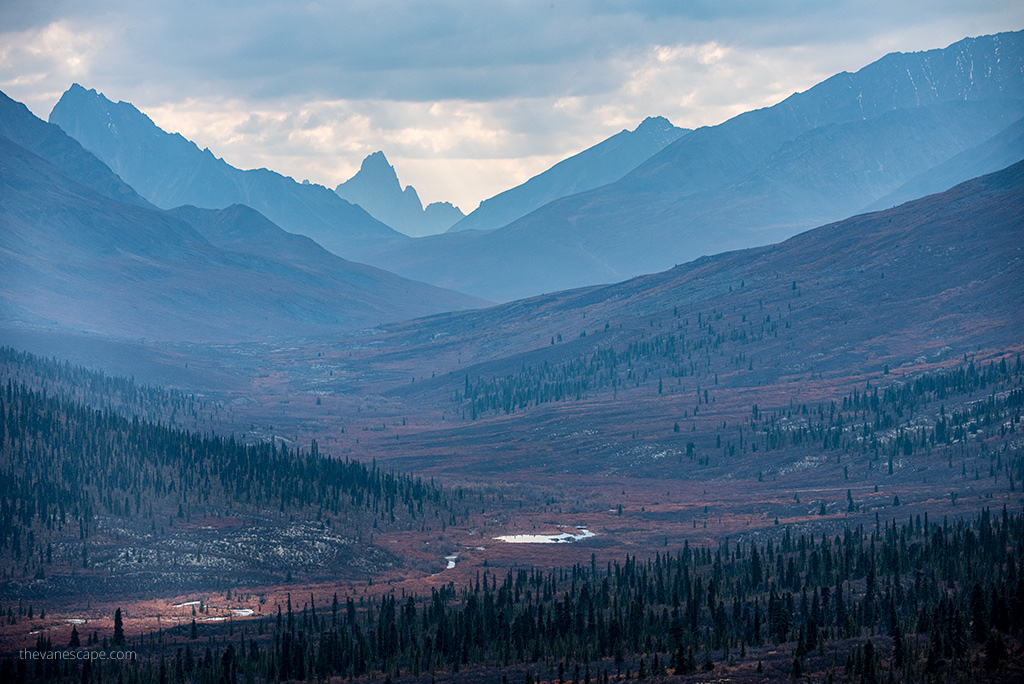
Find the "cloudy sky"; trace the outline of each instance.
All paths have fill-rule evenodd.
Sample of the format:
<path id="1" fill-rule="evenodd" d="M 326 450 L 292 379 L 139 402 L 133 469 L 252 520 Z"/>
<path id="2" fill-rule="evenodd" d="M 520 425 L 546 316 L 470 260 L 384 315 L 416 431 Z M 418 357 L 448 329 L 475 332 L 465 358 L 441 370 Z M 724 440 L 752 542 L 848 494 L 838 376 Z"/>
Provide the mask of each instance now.
<path id="1" fill-rule="evenodd" d="M 772 104 L 841 70 L 854 71 L 889 52 L 941 48 L 964 37 L 1024 28 L 1024 4 L 1017 0 L 801 0 L 555 1 L 351 0 L 281 2 L 277 0 L 0 0 L 0 88 L 43 118 L 73 81 L 136 105 L 167 131 L 179 132 L 241 168 L 264 167 L 332 187 L 354 174 L 365 155 L 383 149 L 404 183 L 414 184 L 425 202 L 451 200 L 469 213 L 480 201 L 625 128 L 634 128 L 646 115 L 664 115 L 681 127 L 711 126 L 743 111 Z"/>

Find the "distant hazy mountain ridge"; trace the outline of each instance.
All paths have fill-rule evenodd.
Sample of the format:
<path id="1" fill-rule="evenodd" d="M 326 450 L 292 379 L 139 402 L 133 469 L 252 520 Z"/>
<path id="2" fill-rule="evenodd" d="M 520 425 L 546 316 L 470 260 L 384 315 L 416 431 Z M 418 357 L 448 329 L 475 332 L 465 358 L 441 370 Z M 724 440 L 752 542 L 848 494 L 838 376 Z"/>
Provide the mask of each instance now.
<path id="1" fill-rule="evenodd" d="M 1024 280 L 1024 161 L 1010 167 L 884 211 L 863 214 L 809 230 L 778 244 L 721 253 L 619 283 L 564 291 L 481 309 L 388 326 L 386 347 L 415 350 L 420 359 L 441 358 L 458 338 L 464 350 L 456 373 L 440 390 L 461 391 L 463 379 L 514 383 L 513 377 L 539 387 L 569 380 L 568 387 L 582 387 L 582 377 L 615 368 L 595 361 L 608 350 L 642 349 L 648 367 L 634 359 L 630 374 L 657 386 L 659 376 L 669 377 L 673 354 L 682 365 L 690 367 L 689 347 L 718 350 L 710 355 L 729 383 L 794 382 L 812 370 L 857 374 L 896 359 L 955 359 L 965 351 L 1012 348 L 1024 335 L 1024 318 L 1019 314 L 1020 285 Z M 588 394 L 613 393 L 613 385 L 592 383 Z M 703 326 L 697 316 L 706 311 Z"/>
<path id="2" fill-rule="evenodd" d="M 7 326 L 88 332 L 110 337 L 200 341 L 263 339 L 271 337 L 329 333 L 484 304 L 480 300 L 413 281 L 332 255 L 307 237 L 287 233 L 254 209 L 237 204 L 221 210 L 180 207 L 172 211 L 159 210 L 140 198 L 102 163 L 56 127 L 34 118 L 27 109 L 0 96 L 0 130 L 19 137 L 17 141 L 0 134 L 0 226 L 0 322 Z M 47 160 L 20 145 L 22 141 L 47 153 Z"/>
<path id="3" fill-rule="evenodd" d="M 132 105 L 124 102 L 113 103 L 101 94 L 75 84 L 63 95 L 50 114 L 50 122 L 56 124 L 114 170 L 124 180 L 155 205 L 165 209 L 188 204 L 206 208 L 223 208 L 240 203 L 254 208 L 288 231 L 307 235 L 337 254 L 348 255 L 356 248 L 405 237 L 339 197 L 328 188 L 312 184 L 304 184 L 266 169 L 241 171 L 178 134 L 166 133 Z"/>
<path id="4" fill-rule="evenodd" d="M 988 140 L 957 155 L 913 178 L 896 190 L 870 205 L 868 210 L 878 210 L 895 206 L 911 199 L 939 192 L 976 177 L 991 173 L 1011 165 L 1024 158 L 1024 117 Z"/>
<path id="5" fill-rule="evenodd" d="M 556 199 L 595 188 L 617 180 L 651 156 L 690 131 L 673 126 L 666 118 L 660 117 L 647 117 L 634 131 L 625 130 L 559 163 L 525 183 L 486 200 L 474 211 L 451 228 L 452 232 L 467 230 L 489 230 L 501 227 Z"/>
<path id="6" fill-rule="evenodd" d="M 337 186 L 335 192 L 344 199 L 363 208 L 376 219 L 409 236 L 420 236 L 442 233 L 464 217 L 463 213 L 449 202 L 434 202 L 424 208 L 414 187 L 407 185 L 403 190 L 394 168 L 388 161 L 383 152 L 379 151 L 368 156 L 363 160 L 359 172 L 349 180 Z"/>

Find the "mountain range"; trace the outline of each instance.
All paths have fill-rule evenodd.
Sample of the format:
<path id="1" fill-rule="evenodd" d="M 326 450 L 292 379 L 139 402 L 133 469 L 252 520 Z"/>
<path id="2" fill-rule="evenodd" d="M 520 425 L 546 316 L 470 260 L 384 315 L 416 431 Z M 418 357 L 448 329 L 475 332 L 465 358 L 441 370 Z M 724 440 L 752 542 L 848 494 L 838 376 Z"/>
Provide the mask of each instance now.
<path id="1" fill-rule="evenodd" d="M 101 94 L 74 84 L 63 95 L 50 114 L 50 122 L 57 125 L 108 166 L 128 184 L 156 206 L 166 209 L 188 204 L 206 208 L 225 208 L 234 204 L 244 204 L 257 210 L 289 232 L 305 234 L 336 254 L 347 256 L 357 248 L 407 238 L 325 187 L 314 184 L 305 184 L 267 169 L 239 170 L 178 134 L 168 134 L 128 102 L 113 103 Z"/>
<path id="2" fill-rule="evenodd" d="M 463 212 L 448 202 L 434 202 L 424 208 L 415 188 L 408 184 L 403 190 L 394 167 L 388 161 L 383 152 L 379 151 L 366 157 L 356 175 L 335 188 L 335 192 L 344 199 L 363 208 L 375 218 L 404 234 L 415 237 L 443 233 L 464 217 Z"/>
<path id="3" fill-rule="evenodd" d="M 0 217 L 4 230 L 0 238 L 0 305 L 5 325 L 86 332 L 111 337 L 182 341 L 231 341 L 334 332 L 483 304 L 477 299 L 413 281 L 332 255 L 308 237 L 288 233 L 249 206 L 237 205 L 217 210 L 181 207 L 168 211 L 153 207 L 136 195 L 111 170 L 54 126 L 34 118 L 25 107 L 4 99 L 2 129 L 20 140 L 0 136 L 0 183 L 3 189 Z M 48 155 L 49 161 L 18 144 L 22 141 Z"/>
<path id="4" fill-rule="evenodd" d="M 486 200 L 468 216 L 451 227 L 450 232 L 466 230 L 490 230 L 499 228 L 554 200 L 598 187 L 617 180 L 662 149 L 690 131 L 676 127 L 663 117 L 648 117 L 632 131 L 625 130 L 557 164 L 522 184 Z"/>
<path id="5" fill-rule="evenodd" d="M 1019 32 L 963 40 L 943 50 L 887 56 L 853 74 L 844 72 L 784 101 L 684 135 L 614 183 L 553 201 L 502 228 L 484 233 L 456 233 L 360 254 L 358 258 L 404 275 L 500 301 L 588 284 L 616 281 L 722 251 L 773 242 L 867 208 L 923 174 L 961 154 L 978 157 L 978 163 L 959 162 L 977 172 L 995 171 L 1005 159 L 1023 157 L 1020 147 L 1006 149 L 1000 159 L 992 156 L 985 145 L 1024 116 L 1024 34 Z M 516 263 L 516 268 L 496 278 L 502 263 Z M 943 182 L 964 180 L 954 174 Z"/>
<path id="6" fill-rule="evenodd" d="M 871 208 L 891 206 L 1024 158 L 1024 32 L 966 39 L 942 50 L 887 56 L 853 74 L 841 73 L 772 107 L 746 113 L 719 125 L 686 132 L 661 119 L 648 119 L 633 132 L 623 132 L 499 197 L 521 208 L 538 199 L 540 192 L 569 192 L 593 182 L 602 160 L 620 160 L 642 140 L 662 149 L 617 180 L 552 201 L 505 226 L 489 230 L 459 230 L 417 239 L 404 237 L 337 196 L 337 203 L 365 223 L 347 228 L 354 236 L 344 247 L 361 260 L 416 280 L 496 300 L 505 300 L 603 282 L 614 282 L 706 255 L 778 241 L 810 228 Z M 250 177 L 178 136 L 166 134 L 128 103 L 112 104 L 99 94 L 74 85 L 55 107 L 50 119 L 84 137 L 83 146 L 102 148 L 120 167 L 154 185 L 131 201 L 164 205 L 182 189 L 214 195 L 210 179 L 164 165 L 156 175 L 144 172 L 158 153 L 183 159 L 205 158 L 231 182 Z M 395 196 L 406 196 L 383 153 L 369 156 L 354 181 L 387 180 Z M 110 196 L 133 196 L 123 181 L 107 179 Z M 264 170 L 289 192 L 307 187 Z M 478 217 L 500 216 L 498 197 L 489 209 L 481 205 Z M 306 230 L 299 221 L 291 226 L 322 243 L 317 230 Z M 209 225 L 210 221 L 179 213 L 171 218 Z M 53 137 L 55 129 L 39 122 L 34 129 Z M 463 306 L 479 305 L 480 299 L 464 299 Z M 245 251 L 238 241 L 224 248 Z M 44 139 L 41 132 L 26 137 Z"/>
<path id="7" fill-rule="evenodd" d="M 111 102 L 76 85 L 63 96 L 49 117 L 110 165 L 145 198 L 161 207 L 183 202 L 210 207 L 249 202 L 287 230 L 307 235 L 334 253 L 414 279 L 499 302 L 597 283 L 615 282 L 722 251 L 772 243 L 824 223 L 941 190 L 1024 157 L 1020 136 L 1012 132 L 1024 116 L 1024 31 L 965 39 L 942 50 L 890 54 L 854 73 L 840 73 L 773 106 L 741 114 L 721 124 L 689 132 L 654 117 L 554 166 L 526 183 L 490 199 L 444 234 L 410 239 L 345 203 L 348 219 L 303 216 L 279 210 L 277 198 L 307 187 L 276 176 L 279 188 L 254 194 L 213 192 L 225 177 L 234 185 L 255 172 L 240 172 L 178 136 L 166 135 L 129 104 Z M 383 154 L 368 157 L 358 175 L 340 189 L 363 189 L 362 202 L 380 205 L 373 211 L 425 217 L 411 187 L 403 190 Z M 315 185 L 308 196 L 321 197 L 328 190 Z M 157 163 L 177 155 L 190 163 Z M 194 171 L 198 168 L 219 170 L 213 177 Z"/>

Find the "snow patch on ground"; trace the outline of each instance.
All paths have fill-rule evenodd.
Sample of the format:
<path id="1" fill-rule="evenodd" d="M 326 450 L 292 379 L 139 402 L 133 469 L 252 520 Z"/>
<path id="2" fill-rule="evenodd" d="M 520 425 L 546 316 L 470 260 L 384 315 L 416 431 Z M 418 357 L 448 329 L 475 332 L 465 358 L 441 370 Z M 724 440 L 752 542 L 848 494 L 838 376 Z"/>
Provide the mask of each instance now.
<path id="1" fill-rule="evenodd" d="M 570 543 L 595 536 L 597 535 L 584 527 L 580 526 L 575 528 L 579 532 L 565 532 L 558 534 L 541 535 L 535 534 L 531 534 L 509 535 L 496 537 L 495 539 L 509 543 L 543 543 L 547 544 L 556 543 Z"/>

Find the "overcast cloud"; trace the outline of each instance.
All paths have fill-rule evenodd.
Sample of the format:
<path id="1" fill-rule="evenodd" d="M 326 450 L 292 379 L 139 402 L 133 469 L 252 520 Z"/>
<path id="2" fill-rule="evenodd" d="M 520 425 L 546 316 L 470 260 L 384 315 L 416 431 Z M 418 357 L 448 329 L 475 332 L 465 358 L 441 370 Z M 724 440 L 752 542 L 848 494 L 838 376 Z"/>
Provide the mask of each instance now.
<path id="1" fill-rule="evenodd" d="M 165 130 L 179 132 L 240 168 L 264 167 L 332 187 L 355 173 L 364 155 L 383 149 L 404 183 L 414 184 L 424 201 L 452 200 L 468 213 L 481 200 L 522 181 L 554 163 L 654 114 L 686 127 L 715 124 L 744 111 L 774 103 L 837 72 L 854 71 L 889 52 L 941 48 L 964 37 L 1024 28 L 1024 6 L 1017 0 L 928 1 L 854 0 L 831 3 L 797 0 L 615 2 L 595 0 L 532 2 L 374 1 L 284 3 L 266 0 L 199 1 L 101 0 L 4 0 L 0 5 L 0 88 L 44 118 L 72 81 L 136 105 Z"/>

